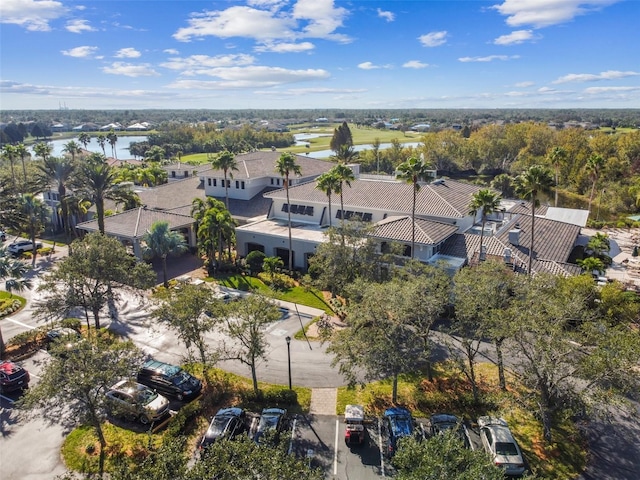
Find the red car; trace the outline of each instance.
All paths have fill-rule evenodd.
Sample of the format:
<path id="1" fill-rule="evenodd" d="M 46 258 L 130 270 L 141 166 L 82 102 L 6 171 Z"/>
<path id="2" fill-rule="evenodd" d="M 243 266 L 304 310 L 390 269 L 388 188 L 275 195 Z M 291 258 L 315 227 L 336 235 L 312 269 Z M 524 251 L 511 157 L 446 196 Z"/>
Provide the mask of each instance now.
<path id="1" fill-rule="evenodd" d="M 0 364 L 0 392 L 4 393 L 11 392 L 28 388 L 30 377 L 28 372 L 20 366 L 10 361 L 2 361 Z"/>

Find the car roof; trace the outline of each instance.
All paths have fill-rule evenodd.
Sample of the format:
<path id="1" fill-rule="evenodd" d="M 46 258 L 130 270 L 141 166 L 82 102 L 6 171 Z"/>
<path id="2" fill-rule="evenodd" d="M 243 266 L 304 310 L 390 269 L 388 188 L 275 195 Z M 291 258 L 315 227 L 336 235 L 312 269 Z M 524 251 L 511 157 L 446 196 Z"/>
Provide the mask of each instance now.
<path id="1" fill-rule="evenodd" d="M 1 371 L 7 374 L 14 373 L 14 372 L 22 370 L 22 367 L 12 362 L 8 361 L 2 361 L 0 364 L 0 371 Z"/>
<path id="2" fill-rule="evenodd" d="M 217 417 L 220 416 L 241 416 L 244 411 L 241 408 L 237 407 L 229 407 L 225 408 L 219 409 L 215 416 Z"/>
<path id="3" fill-rule="evenodd" d="M 137 391 L 148 390 L 148 387 L 129 379 L 125 379 L 118 382 L 111 387 L 111 390 L 119 391 L 127 393 L 133 393 Z"/>
<path id="4" fill-rule="evenodd" d="M 143 364 L 143 368 L 147 369 L 161 372 L 170 375 L 174 374 L 180 371 L 181 369 L 180 367 L 163 362 L 153 359 L 149 359 Z"/>
<path id="5" fill-rule="evenodd" d="M 410 416 L 411 414 L 409 410 L 403 407 L 392 407 L 385 410 L 384 415 L 389 417 L 398 416 Z"/>
<path id="6" fill-rule="evenodd" d="M 278 408 L 267 408 L 262 410 L 262 415 L 282 415 L 286 414 L 286 410 Z"/>
<path id="7" fill-rule="evenodd" d="M 494 438 L 495 442 L 506 443 L 516 443 L 508 427 L 500 425 L 488 425 L 483 428 L 490 429 Z"/>
<path id="8" fill-rule="evenodd" d="M 430 418 L 430 424 L 456 424 L 461 421 L 455 415 L 449 414 L 433 414 Z"/>

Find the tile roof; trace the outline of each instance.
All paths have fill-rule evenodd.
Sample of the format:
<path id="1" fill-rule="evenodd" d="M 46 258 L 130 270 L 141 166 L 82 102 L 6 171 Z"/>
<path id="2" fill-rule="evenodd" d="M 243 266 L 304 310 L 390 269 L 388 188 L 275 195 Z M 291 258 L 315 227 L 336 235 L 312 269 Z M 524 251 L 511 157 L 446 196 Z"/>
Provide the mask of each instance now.
<path id="1" fill-rule="evenodd" d="M 530 215 L 531 211 L 531 202 L 522 200 L 520 201 L 516 201 L 511 207 L 507 209 L 507 212 L 514 214 L 526 214 Z M 536 216 L 545 216 L 549 207 L 541 204 L 537 206 L 535 212 Z"/>
<path id="2" fill-rule="evenodd" d="M 371 236 L 374 237 L 405 242 L 411 242 L 412 238 L 412 224 L 410 216 L 393 216 L 381 221 L 376 224 Z M 458 231 L 455 225 L 421 219 L 417 218 L 415 224 L 415 240 L 417 244 L 432 245 L 438 244 Z"/>
<path id="3" fill-rule="evenodd" d="M 129 238 L 142 237 L 151 227 L 156 221 L 168 221 L 170 230 L 177 229 L 191 226 L 194 222 L 192 217 L 169 212 L 141 207 L 129 210 L 119 214 L 105 217 L 105 234 Z M 96 219 L 78 224 L 76 228 L 92 232 L 98 230 L 98 221 Z"/>
<path id="4" fill-rule="evenodd" d="M 190 205 L 195 198 L 206 199 L 205 191 L 200 179 L 192 176 L 182 180 L 177 180 L 152 188 L 144 188 L 136 187 L 135 191 L 140 198 L 142 204 L 152 209 L 167 210 L 179 207 Z"/>
<path id="5" fill-rule="evenodd" d="M 343 189 L 344 204 L 352 208 L 374 209 L 387 212 L 399 212 L 404 213 L 412 211 L 413 195 L 413 185 L 402 182 L 380 181 L 357 179 L 351 182 L 351 188 L 345 185 Z M 462 218 L 468 216 L 468 208 L 472 195 L 478 191 L 480 187 L 451 180 L 447 180 L 441 183 L 422 184 L 417 193 L 416 202 L 416 215 L 429 217 Z M 315 187 L 315 182 L 309 182 L 299 185 L 294 185 L 288 189 L 291 200 L 323 203 L 327 202 L 327 196 Z M 286 194 L 284 188 L 264 195 L 270 198 L 286 199 Z M 332 195 L 332 202 L 338 203 L 339 199 L 337 195 Z"/>
<path id="6" fill-rule="evenodd" d="M 245 179 L 271 177 L 277 176 L 275 168 L 276 163 L 282 154 L 282 152 L 272 151 L 258 151 L 237 155 L 235 158 L 239 170 L 231 172 L 234 179 Z M 296 163 L 300 166 L 302 177 L 315 177 L 327 171 L 333 167 L 335 163 L 301 155 L 294 155 Z M 211 169 L 203 172 L 205 176 L 210 176 L 223 177 L 225 173 L 221 170 L 215 170 Z"/>

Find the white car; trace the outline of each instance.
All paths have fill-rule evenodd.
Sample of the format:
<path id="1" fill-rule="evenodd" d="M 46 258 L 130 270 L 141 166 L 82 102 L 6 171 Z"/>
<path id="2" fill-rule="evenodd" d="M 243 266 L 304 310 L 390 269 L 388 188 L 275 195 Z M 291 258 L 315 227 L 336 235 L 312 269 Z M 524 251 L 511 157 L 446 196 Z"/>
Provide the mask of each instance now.
<path id="1" fill-rule="evenodd" d="M 511 433 L 505 420 L 501 418 L 483 416 L 478 419 L 478 424 L 480 427 L 480 435 L 483 447 L 490 456 L 494 464 L 502 468 L 507 476 L 522 476 L 525 472 L 524 458 L 517 443 Z"/>
<path id="2" fill-rule="evenodd" d="M 163 396 L 143 385 L 131 380 L 122 380 L 111 387 L 111 388 L 106 394 L 111 413 L 132 420 L 136 420 L 145 425 L 156 421 L 169 414 L 169 401 Z"/>
<path id="3" fill-rule="evenodd" d="M 7 248 L 7 249 L 11 254 L 15 255 L 19 255 L 25 252 L 33 250 L 33 243 L 29 240 L 22 240 L 11 243 Z M 35 246 L 37 250 L 42 248 L 42 243 L 36 242 Z"/>

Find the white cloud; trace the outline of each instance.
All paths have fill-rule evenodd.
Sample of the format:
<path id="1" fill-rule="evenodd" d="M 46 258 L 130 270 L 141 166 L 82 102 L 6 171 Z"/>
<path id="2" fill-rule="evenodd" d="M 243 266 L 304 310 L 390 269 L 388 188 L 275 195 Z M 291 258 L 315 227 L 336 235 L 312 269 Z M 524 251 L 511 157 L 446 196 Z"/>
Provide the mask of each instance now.
<path id="1" fill-rule="evenodd" d="M 50 31 L 51 29 L 49 22 L 57 19 L 68 13 L 68 8 L 64 6 L 61 2 L 50 0 L 2 0 L 0 3 L 0 23 L 18 25 L 29 31 Z"/>
<path id="2" fill-rule="evenodd" d="M 540 37 L 534 37 L 532 30 L 518 30 L 511 33 L 507 35 L 503 35 L 495 39 L 493 43 L 497 45 L 509 45 L 518 44 Z"/>
<path id="3" fill-rule="evenodd" d="M 377 10 L 378 17 L 385 19 L 387 22 L 391 22 L 395 20 L 395 15 L 393 12 L 389 11 L 384 11 L 379 8 Z"/>
<path id="4" fill-rule="evenodd" d="M 208 71 L 203 71 L 199 73 L 220 78 L 216 81 L 184 80 L 179 80 L 169 85 L 170 88 L 188 89 L 192 88 L 203 89 L 242 89 L 247 88 L 270 87 L 286 84 L 325 79 L 331 75 L 322 69 L 291 70 L 279 67 L 250 66 L 248 67 L 213 68 Z"/>
<path id="5" fill-rule="evenodd" d="M 164 98 L 172 96 L 165 92 L 150 90 L 115 90 L 112 88 L 88 87 L 80 86 L 63 86 L 37 85 L 6 81 L 0 81 L 0 92 L 7 94 L 25 94 L 50 97 L 56 99 L 56 104 L 58 98 L 86 98 L 90 99 L 101 98 L 111 99 L 115 97 L 124 98 L 141 98 L 146 97 L 151 99 Z"/>
<path id="6" fill-rule="evenodd" d="M 418 39 L 423 46 L 428 47 L 434 47 L 442 45 L 447 41 L 448 31 L 440 31 L 438 32 L 431 32 L 427 34 L 421 35 Z"/>
<path id="7" fill-rule="evenodd" d="M 65 27 L 66 30 L 72 33 L 78 33 L 96 31 L 96 29 L 89 24 L 87 20 L 79 19 L 75 19 L 77 20 L 72 20 L 68 21 Z"/>
<path id="8" fill-rule="evenodd" d="M 628 71 L 624 72 L 620 71 L 607 71 L 597 74 L 589 74 L 585 73 L 581 74 L 568 74 L 553 81 L 552 84 L 560 84 L 574 82 L 588 82 L 606 80 L 612 80 L 630 77 L 639 76 L 639 72 Z"/>
<path id="9" fill-rule="evenodd" d="M 119 49 L 114 56 L 117 58 L 138 58 L 142 55 L 139 51 L 134 48 L 130 47 L 126 48 Z"/>
<path id="10" fill-rule="evenodd" d="M 491 56 L 477 57 L 462 57 L 457 60 L 464 63 L 475 62 L 490 62 L 495 60 L 506 61 L 520 58 L 519 54 L 510 56 L 506 55 L 489 55 Z"/>
<path id="11" fill-rule="evenodd" d="M 333 0 L 298 0 L 291 11 L 285 11 L 286 2 L 264 1 L 251 1 L 249 6 L 233 6 L 223 10 L 206 11 L 202 13 L 193 13 L 188 21 L 188 26 L 179 29 L 173 36 L 176 40 L 188 42 L 196 38 L 210 36 L 221 38 L 230 38 L 235 37 L 252 38 L 261 43 L 276 42 L 289 43 L 304 38 L 321 38 L 345 43 L 350 41 L 350 37 L 335 32 L 342 24 L 348 13 L 346 9 L 334 6 Z"/>
<path id="12" fill-rule="evenodd" d="M 315 46 L 312 42 L 290 43 L 272 43 L 270 42 L 263 45 L 256 46 L 254 50 L 258 52 L 286 53 L 296 53 L 308 51 L 313 50 Z"/>
<path id="13" fill-rule="evenodd" d="M 102 71 L 108 74 L 121 75 L 131 77 L 154 76 L 159 76 L 159 73 L 154 70 L 149 64 L 142 64 L 136 65 L 123 62 L 114 62 L 109 66 L 102 67 Z"/>
<path id="14" fill-rule="evenodd" d="M 507 17 L 506 23 L 513 27 L 526 25 L 530 25 L 536 28 L 540 28 L 569 22 L 577 16 L 583 15 L 603 8 L 618 2 L 622 0 L 506 0 L 501 4 L 490 7 L 496 10 L 501 14 Z"/>
<path id="15" fill-rule="evenodd" d="M 525 88 L 533 86 L 535 83 L 531 81 L 522 81 L 524 82 L 519 82 L 514 85 L 516 87 L 521 88 Z"/>
<path id="16" fill-rule="evenodd" d="M 594 94 L 611 93 L 637 92 L 636 91 L 640 92 L 640 86 L 621 86 L 619 87 L 590 87 L 585 89 L 584 93 L 592 95 Z"/>
<path id="17" fill-rule="evenodd" d="M 405 68 L 420 69 L 425 68 L 429 66 L 429 64 L 423 63 L 417 60 L 412 60 L 407 62 L 402 65 Z"/>
<path id="18" fill-rule="evenodd" d="M 172 48 L 168 49 L 164 49 L 163 52 L 164 53 L 171 55 L 178 55 L 179 53 L 180 52 L 176 49 L 171 49 Z"/>
<path id="19" fill-rule="evenodd" d="M 375 65 L 371 62 L 367 61 L 368 62 L 363 62 L 357 65 L 358 68 L 365 70 L 370 70 L 382 68 L 379 66 Z"/>
<path id="20" fill-rule="evenodd" d="M 93 58 L 95 53 L 98 51 L 98 47 L 92 46 L 81 46 L 77 47 L 67 50 L 62 50 L 61 53 L 66 56 L 69 56 L 77 58 Z"/>
<path id="21" fill-rule="evenodd" d="M 195 75 L 203 72 L 207 72 L 214 68 L 245 66 L 252 65 L 256 59 L 253 56 L 244 54 L 237 54 L 233 55 L 220 55 L 211 57 L 206 55 L 194 55 L 183 58 L 172 58 L 168 61 L 160 64 L 160 66 L 173 70 L 181 70 L 183 75 Z"/>
<path id="22" fill-rule="evenodd" d="M 347 89 L 327 88 L 317 87 L 315 88 L 304 88 L 281 90 L 258 90 L 252 93 L 263 95 L 284 96 L 302 96 L 318 94 L 328 94 L 332 95 L 339 94 L 349 94 L 366 92 L 366 89 Z"/>

